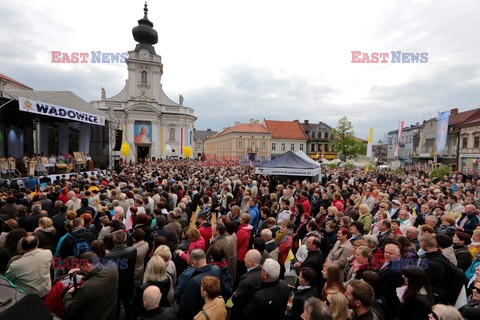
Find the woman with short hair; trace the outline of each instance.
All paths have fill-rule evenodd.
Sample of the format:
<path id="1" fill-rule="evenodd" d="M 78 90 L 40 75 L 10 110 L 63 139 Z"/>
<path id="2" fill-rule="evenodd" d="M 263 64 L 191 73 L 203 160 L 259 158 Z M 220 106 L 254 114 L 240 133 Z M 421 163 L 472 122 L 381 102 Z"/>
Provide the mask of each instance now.
<path id="1" fill-rule="evenodd" d="M 221 287 L 219 279 L 213 276 L 205 276 L 201 282 L 201 296 L 205 299 L 205 303 L 202 309 L 194 318 L 194 320 L 225 320 L 227 317 L 227 313 L 225 303 L 223 298 L 219 295 Z"/>

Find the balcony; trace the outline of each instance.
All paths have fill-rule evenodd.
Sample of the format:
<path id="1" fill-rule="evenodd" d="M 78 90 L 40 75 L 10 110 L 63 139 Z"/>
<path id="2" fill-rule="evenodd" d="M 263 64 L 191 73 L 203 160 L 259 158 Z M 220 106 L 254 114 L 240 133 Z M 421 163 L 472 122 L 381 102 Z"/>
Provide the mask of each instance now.
<path id="1" fill-rule="evenodd" d="M 259 150 L 259 148 L 253 147 L 247 147 L 247 152 L 250 153 L 257 153 Z"/>

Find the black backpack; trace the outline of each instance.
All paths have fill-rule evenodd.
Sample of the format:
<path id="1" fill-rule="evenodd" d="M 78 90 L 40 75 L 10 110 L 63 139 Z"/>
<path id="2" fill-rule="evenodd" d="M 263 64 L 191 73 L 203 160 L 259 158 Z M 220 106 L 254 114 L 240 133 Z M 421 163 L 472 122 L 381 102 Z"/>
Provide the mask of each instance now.
<path id="1" fill-rule="evenodd" d="M 74 242 L 72 253 L 72 255 L 78 258 L 81 254 L 86 252 L 90 251 L 90 245 L 86 239 L 82 238 L 78 238 L 72 235 L 69 235 L 73 238 Z"/>
<path id="2" fill-rule="evenodd" d="M 468 280 L 463 270 L 458 267 L 444 257 L 442 263 L 446 266 L 447 272 L 447 277 L 445 280 L 446 296 L 445 297 L 447 304 L 455 305 L 457 299 L 463 286 L 468 284 Z"/>
<path id="3" fill-rule="evenodd" d="M 222 268 L 221 269 L 221 277 L 220 281 L 221 285 L 221 294 L 225 301 L 227 301 L 232 296 L 233 292 L 233 280 L 231 276 L 227 266 L 226 266 Z"/>

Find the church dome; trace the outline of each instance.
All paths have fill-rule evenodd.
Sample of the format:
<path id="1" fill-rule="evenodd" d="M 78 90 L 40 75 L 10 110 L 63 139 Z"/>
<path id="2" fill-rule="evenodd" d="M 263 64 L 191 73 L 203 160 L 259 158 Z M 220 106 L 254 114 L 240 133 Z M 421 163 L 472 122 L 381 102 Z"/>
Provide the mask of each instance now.
<path id="1" fill-rule="evenodd" d="M 150 47 L 153 49 L 152 45 L 158 43 L 158 36 L 157 32 L 153 28 L 153 23 L 149 20 L 147 16 L 148 10 L 147 4 L 145 2 L 144 9 L 144 17 L 138 21 L 138 25 L 132 29 L 132 33 L 135 40 L 140 44 L 144 44 L 144 46 L 137 46 L 136 51 L 138 47 L 143 47 L 147 48 Z"/>

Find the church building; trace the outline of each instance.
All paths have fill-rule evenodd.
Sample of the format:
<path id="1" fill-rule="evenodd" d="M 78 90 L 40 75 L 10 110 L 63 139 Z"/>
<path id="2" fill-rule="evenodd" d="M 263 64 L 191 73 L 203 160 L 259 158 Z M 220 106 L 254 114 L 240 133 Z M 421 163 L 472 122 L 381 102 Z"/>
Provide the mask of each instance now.
<path id="1" fill-rule="evenodd" d="M 118 94 L 107 98 L 103 88 L 101 100 L 91 102 L 95 107 L 110 115 L 112 122 L 117 122 L 124 131 L 124 142 L 130 145 L 130 153 L 125 160 L 137 161 L 146 158 L 158 159 L 175 158 L 184 158 L 184 146 L 193 146 L 193 131 L 195 118 L 193 109 L 183 105 L 183 96 L 179 95 L 179 101 L 175 102 L 168 97 L 163 90 L 161 82 L 163 67 L 161 56 L 156 53 L 153 45 L 158 42 L 158 34 L 153 28 L 153 23 L 147 18 L 148 8 L 145 3 L 144 16 L 132 30 L 134 39 L 138 43 L 133 51 L 129 51 L 126 63 L 128 68 L 128 78 L 124 87 Z"/>

